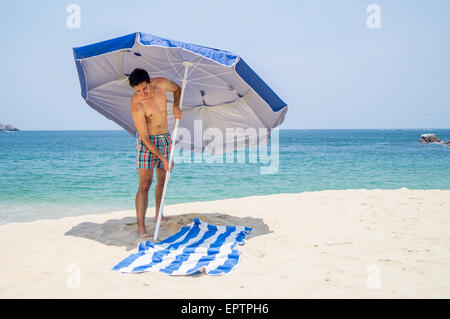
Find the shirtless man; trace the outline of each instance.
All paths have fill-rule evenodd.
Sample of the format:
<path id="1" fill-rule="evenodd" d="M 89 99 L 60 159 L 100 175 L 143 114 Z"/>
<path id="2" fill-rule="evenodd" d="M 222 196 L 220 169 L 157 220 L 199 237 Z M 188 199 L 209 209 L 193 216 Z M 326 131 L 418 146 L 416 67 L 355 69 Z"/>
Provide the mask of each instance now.
<path id="1" fill-rule="evenodd" d="M 183 113 L 179 108 L 181 89 L 177 84 L 165 78 L 161 77 L 151 79 L 146 71 L 142 69 L 136 69 L 129 75 L 129 82 L 136 92 L 131 99 L 130 105 L 131 111 L 138 134 L 136 143 L 137 156 L 136 161 L 139 178 L 139 186 L 135 202 L 138 227 L 138 233 L 141 238 L 149 238 L 153 236 L 145 231 L 145 216 L 148 205 L 148 192 L 152 182 L 153 176 L 153 168 L 156 168 L 156 175 L 157 179 L 155 193 L 155 201 L 156 205 L 154 222 L 157 221 L 160 205 L 166 174 L 169 169 L 169 157 L 171 145 L 171 137 L 168 131 L 166 96 L 166 91 L 173 92 L 174 97 L 173 110 L 175 119 L 180 119 Z M 161 216 L 163 221 L 168 219 L 165 217 Z"/>

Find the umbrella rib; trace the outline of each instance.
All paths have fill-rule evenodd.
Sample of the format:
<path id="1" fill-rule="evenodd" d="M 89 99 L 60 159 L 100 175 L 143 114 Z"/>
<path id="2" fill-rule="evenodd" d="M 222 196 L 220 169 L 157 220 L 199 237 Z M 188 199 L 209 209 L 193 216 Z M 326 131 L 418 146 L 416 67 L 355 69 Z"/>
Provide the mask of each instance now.
<path id="1" fill-rule="evenodd" d="M 229 71 L 221 73 L 216 74 L 212 74 L 208 72 L 203 69 L 200 68 L 200 70 L 205 71 L 203 72 L 210 74 L 207 76 L 195 78 L 192 79 L 195 80 L 200 80 L 207 79 L 212 77 L 216 77 L 224 75 L 231 74 L 234 72 L 230 71 Z M 217 78 L 225 83 L 227 83 L 219 78 Z"/>
<path id="2" fill-rule="evenodd" d="M 159 61 L 156 59 L 154 59 L 150 56 L 146 56 L 145 58 L 151 60 L 153 60 L 151 61 L 159 64 L 171 65 L 169 61 L 169 63 L 163 61 Z M 145 56 L 141 56 L 143 59 L 144 57 Z"/>
<path id="3" fill-rule="evenodd" d="M 202 58 L 200 55 L 199 57 L 197 57 L 198 61 L 197 63 L 196 61 L 194 66 L 193 64 L 193 66 L 190 71 L 188 75 L 189 78 L 191 75 L 195 70 L 200 63 L 202 59 Z M 193 62 L 195 60 L 196 59 L 193 59 L 193 61 L 190 62 Z"/>
<path id="4" fill-rule="evenodd" d="M 153 68 L 158 70 L 157 72 L 165 74 L 167 73 L 163 72 L 167 70 L 162 70 L 148 61 L 147 60 L 147 59 L 141 56 L 141 59 Z"/>
<path id="5" fill-rule="evenodd" d="M 214 74 L 206 70 L 199 65 L 211 66 L 222 67 L 224 66 L 221 66 L 205 64 L 201 63 L 202 59 L 202 56 L 200 56 L 195 59 L 191 60 L 194 64 L 190 70 L 188 77 L 190 77 L 196 68 L 209 75 L 205 76 L 191 79 L 188 83 L 194 90 L 198 90 L 200 86 L 204 86 L 216 88 L 221 89 L 229 89 L 229 84 L 225 81 L 219 78 L 218 76 L 224 75 L 233 73 L 229 71 L 217 74 Z M 171 76 L 168 72 L 172 68 L 176 73 L 176 78 L 180 78 L 180 71 L 176 67 L 172 60 L 181 60 L 171 54 L 168 48 L 164 48 L 164 52 L 165 52 L 171 68 L 162 70 L 149 61 L 149 59 L 141 55 L 141 59 L 146 63 L 153 68 L 158 71 L 154 73 L 161 73 L 162 75 Z M 195 81 L 200 80 L 209 79 L 207 78 L 216 78 L 227 86 L 218 86 L 210 84 L 201 83 Z M 196 85 L 197 87 L 193 86 Z"/>
<path id="6" fill-rule="evenodd" d="M 215 77 L 220 81 L 225 84 L 226 84 L 227 87 L 226 87 L 228 90 L 229 83 L 228 83 L 220 78 L 218 77 L 216 76 L 218 75 L 213 74 L 206 70 L 202 68 L 198 68 L 202 71 L 210 75 L 208 76 L 210 77 L 206 77 L 204 78 Z M 228 72 L 223 74 L 232 73 L 232 71 L 230 71 Z M 224 75 L 222 74 L 217 74 L 220 75 Z M 198 79 L 193 79 L 196 80 Z M 199 79 L 201 79 L 200 77 Z"/>
<path id="7" fill-rule="evenodd" d="M 171 59 L 173 59 L 171 58 L 177 59 L 175 58 L 169 54 L 169 52 L 168 48 L 163 48 L 166 50 L 164 50 L 168 59 L 169 62 L 173 69 L 175 70 L 176 74 L 176 78 L 179 78 L 180 76 L 180 71 L 177 70 L 174 64 L 173 64 Z"/>
<path id="8" fill-rule="evenodd" d="M 188 72 L 187 78 L 189 78 L 192 73 L 196 68 L 198 64 L 202 61 L 203 57 L 198 55 L 198 56 L 190 61 L 190 62 L 194 64 L 194 63 L 196 64 L 190 67 L 192 68 Z M 178 56 L 179 57 L 175 59 L 177 59 L 180 61 L 185 61 L 184 57 L 179 54 L 179 50 L 174 50 L 175 54 L 176 52 Z M 198 59 L 198 62 L 195 62 L 196 59 Z M 175 57 L 173 56 L 171 55 L 171 57 Z M 165 49 L 168 50 L 168 48 Z"/>
<path id="9" fill-rule="evenodd" d="M 197 85 L 198 86 L 205 86 L 217 88 L 222 89 L 229 89 L 228 83 L 223 80 L 219 78 L 216 78 L 220 81 L 226 84 L 227 85 L 226 87 L 222 87 L 209 84 L 200 83 L 192 82 L 192 80 L 204 79 L 209 78 L 217 76 L 207 71 L 202 68 L 199 68 L 199 70 L 200 70 L 210 75 L 206 76 L 208 77 L 196 78 L 195 78 L 189 81 L 188 83 L 192 83 Z M 188 77 L 190 77 L 190 76 L 199 65 L 203 58 L 204 57 L 200 56 L 196 59 L 198 59 L 198 63 L 197 61 L 190 71 Z M 231 73 L 231 71 L 227 71 L 225 74 Z M 224 74 L 220 74 L 218 75 L 222 75 Z M 193 62 L 195 60 L 194 58 Z"/>
<path id="10" fill-rule="evenodd" d="M 219 66 L 217 63 L 213 64 L 201 63 L 199 61 L 198 65 L 202 66 L 215 67 L 221 68 L 226 67 L 231 67 L 229 66 L 221 64 Z M 200 58 L 202 58 L 201 56 Z"/>
<path id="11" fill-rule="evenodd" d="M 160 73 L 167 76 L 172 76 L 167 72 L 173 68 L 173 65 L 172 68 L 162 70 L 157 67 L 156 66 L 152 64 L 144 58 L 142 56 L 142 58 L 144 61 L 145 62 L 153 68 L 157 69 L 158 71 L 154 73 Z"/>
<path id="12" fill-rule="evenodd" d="M 226 87 L 217 86 L 209 84 L 202 83 L 192 82 L 194 81 L 189 81 L 188 84 L 194 84 L 199 86 L 203 86 L 212 87 L 220 89 L 225 89 L 229 90 L 228 86 Z"/>

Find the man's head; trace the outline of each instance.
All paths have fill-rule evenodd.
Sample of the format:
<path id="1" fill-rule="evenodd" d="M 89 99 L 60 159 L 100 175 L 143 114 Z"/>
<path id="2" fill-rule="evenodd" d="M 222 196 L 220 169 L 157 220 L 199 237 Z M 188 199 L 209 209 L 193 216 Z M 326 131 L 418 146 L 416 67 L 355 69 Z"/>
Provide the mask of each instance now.
<path id="1" fill-rule="evenodd" d="M 132 72 L 129 77 L 129 80 L 130 86 L 134 88 L 137 94 L 138 95 L 142 97 L 148 97 L 150 92 L 150 88 L 149 86 L 150 82 L 150 78 L 146 70 L 138 68 L 137 68 L 132 71 Z"/>

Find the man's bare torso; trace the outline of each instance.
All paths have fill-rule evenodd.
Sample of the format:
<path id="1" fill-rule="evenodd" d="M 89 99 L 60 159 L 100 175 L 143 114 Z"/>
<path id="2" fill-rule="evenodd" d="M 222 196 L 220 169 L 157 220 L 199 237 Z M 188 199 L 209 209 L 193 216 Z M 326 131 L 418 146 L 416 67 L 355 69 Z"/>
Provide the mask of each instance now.
<path id="1" fill-rule="evenodd" d="M 147 129 L 148 135 L 155 135 L 162 134 L 168 132 L 167 111 L 167 102 L 165 90 L 158 87 L 157 83 L 151 83 L 149 88 L 151 88 L 149 97 L 141 97 L 136 94 L 133 97 L 135 105 L 143 110 L 145 116 L 145 120 L 147 125 Z"/>

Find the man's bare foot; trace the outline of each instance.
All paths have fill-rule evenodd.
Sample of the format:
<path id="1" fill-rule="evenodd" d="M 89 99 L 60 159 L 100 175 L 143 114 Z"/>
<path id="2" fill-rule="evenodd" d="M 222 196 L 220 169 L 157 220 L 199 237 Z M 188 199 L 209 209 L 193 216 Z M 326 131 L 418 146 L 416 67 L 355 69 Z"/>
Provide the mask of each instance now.
<path id="1" fill-rule="evenodd" d="M 139 237 L 140 239 L 144 239 L 153 238 L 153 234 L 150 234 L 145 231 L 143 232 L 138 232 Z"/>
<path id="2" fill-rule="evenodd" d="M 161 219 L 161 221 L 167 221 L 170 219 L 168 217 L 162 216 Z M 157 222 L 157 218 L 155 216 L 154 220 L 155 224 Z"/>

